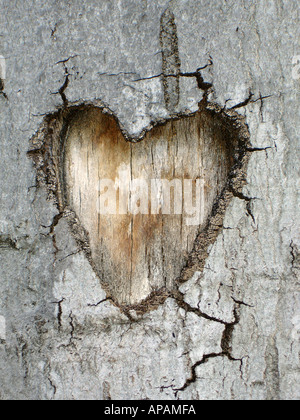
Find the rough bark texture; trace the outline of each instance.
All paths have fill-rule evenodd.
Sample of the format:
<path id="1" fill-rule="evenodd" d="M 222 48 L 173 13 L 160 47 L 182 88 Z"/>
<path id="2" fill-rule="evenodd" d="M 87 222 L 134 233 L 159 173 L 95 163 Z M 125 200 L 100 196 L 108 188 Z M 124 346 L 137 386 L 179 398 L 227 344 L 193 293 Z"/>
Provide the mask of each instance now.
<path id="1" fill-rule="evenodd" d="M 298 2 L 278 0 L 167 0 L 43 1 L 0 0 L 1 15 L 0 54 L 6 58 L 6 79 L 0 82 L 0 157 L 0 399 L 29 399 L 300 399 L 299 339 L 300 329 L 299 301 L 300 245 L 299 222 L 299 75 L 295 68 L 299 34 Z M 152 301 L 150 296 L 146 308 L 120 307 L 107 295 L 88 257 L 88 245 L 82 227 L 76 224 L 72 209 L 62 210 L 56 178 L 59 149 L 51 139 L 72 107 L 97 106 L 115 115 L 125 136 L 138 140 L 155 125 L 171 118 L 196 113 L 200 104 L 201 111 L 223 115 L 229 131 L 240 130 L 242 139 L 248 138 L 246 148 L 235 156 L 236 165 L 205 229 L 200 232 L 188 261 L 185 274 L 175 288 Z"/>

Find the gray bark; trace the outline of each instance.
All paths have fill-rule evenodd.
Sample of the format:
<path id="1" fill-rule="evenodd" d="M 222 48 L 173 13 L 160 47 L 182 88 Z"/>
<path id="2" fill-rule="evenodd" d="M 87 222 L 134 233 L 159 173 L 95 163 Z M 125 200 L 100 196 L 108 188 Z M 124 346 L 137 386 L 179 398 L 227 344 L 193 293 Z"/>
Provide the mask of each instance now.
<path id="1" fill-rule="evenodd" d="M 6 76 L 1 70 L 0 101 L 0 195 L 0 399 L 7 399 L 270 399 L 300 399 L 299 359 L 300 310 L 299 297 L 300 243 L 299 220 L 299 70 L 298 66 L 299 6 L 297 1 L 271 0 L 200 0 L 110 1 L 0 0 L 0 53 L 6 60 Z M 89 105 L 109 109 L 119 120 L 121 129 L 128 137 L 137 138 L 159 121 L 196 113 L 199 101 L 205 107 L 214 107 L 230 116 L 239 114 L 250 132 L 247 173 L 227 200 L 216 235 L 207 243 L 202 235 L 199 240 L 199 265 L 192 263 L 182 283 L 146 311 L 121 308 L 110 300 L 70 224 L 70 214 L 61 212 L 52 181 L 51 166 L 39 167 L 45 122 L 49 115 L 66 112 L 70 107 Z M 46 170 L 46 177 L 41 176 L 41 168 Z"/>

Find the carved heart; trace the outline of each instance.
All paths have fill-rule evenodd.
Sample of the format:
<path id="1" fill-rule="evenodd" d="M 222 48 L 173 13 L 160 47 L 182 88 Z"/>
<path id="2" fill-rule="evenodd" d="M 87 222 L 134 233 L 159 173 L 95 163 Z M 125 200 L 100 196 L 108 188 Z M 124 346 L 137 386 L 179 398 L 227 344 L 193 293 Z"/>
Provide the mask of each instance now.
<path id="1" fill-rule="evenodd" d="M 216 239 L 222 227 L 226 209 L 233 196 L 245 198 L 242 193 L 250 150 L 249 131 L 244 119 L 232 110 L 222 110 L 216 105 L 205 102 L 196 114 L 165 121 L 146 133 L 140 142 L 127 141 L 122 133 L 115 117 L 107 110 L 90 105 L 70 106 L 46 117 L 40 130 L 32 140 L 30 153 L 37 169 L 37 182 L 46 185 L 50 197 L 56 200 L 60 213 L 52 227 L 53 232 L 56 223 L 62 215 L 68 216 L 74 235 L 99 277 L 109 296 L 119 305 L 133 305 L 138 310 L 143 312 L 157 306 L 170 294 L 176 293 L 178 282 L 186 281 L 197 271 L 203 270 L 210 246 Z"/>
<path id="2" fill-rule="evenodd" d="M 234 149 L 231 136 L 222 119 L 206 111 L 198 112 L 192 116 L 168 121 L 161 125 L 155 127 L 145 135 L 143 141 L 136 143 L 126 141 L 114 117 L 104 113 L 99 108 L 88 108 L 77 111 L 68 122 L 68 131 L 65 139 L 64 162 L 64 187 L 66 204 L 75 212 L 83 227 L 88 232 L 91 255 L 95 268 L 101 280 L 107 284 L 113 298 L 121 304 L 130 305 L 139 303 L 154 291 L 164 287 L 171 291 L 175 280 L 180 274 L 192 250 L 200 228 L 206 226 L 216 200 L 225 188 L 233 163 Z M 192 217 L 192 212 L 185 212 L 188 208 L 201 211 L 201 217 L 196 224 Z M 167 181 L 174 181 L 175 189 L 164 190 L 162 195 L 162 186 L 168 186 Z M 138 187 L 134 182 L 142 179 L 143 183 Z M 181 197 L 183 210 L 180 215 L 180 201 Z M 185 203 L 190 197 L 190 204 Z"/>

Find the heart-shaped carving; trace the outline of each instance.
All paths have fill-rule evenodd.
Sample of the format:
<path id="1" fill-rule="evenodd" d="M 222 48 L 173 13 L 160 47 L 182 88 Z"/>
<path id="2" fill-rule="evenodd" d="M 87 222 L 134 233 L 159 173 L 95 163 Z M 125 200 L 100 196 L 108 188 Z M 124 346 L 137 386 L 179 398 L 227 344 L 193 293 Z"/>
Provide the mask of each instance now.
<path id="1" fill-rule="evenodd" d="M 46 135 L 44 128 L 35 140 L 35 147 L 32 152 L 40 173 L 46 174 L 48 188 L 54 190 L 61 211 L 67 207 L 73 210 L 88 236 L 88 256 L 99 277 L 115 302 L 121 305 L 136 305 L 159 289 L 173 290 L 175 282 L 182 274 L 182 270 L 186 266 L 186 274 L 203 267 L 209 245 L 214 242 L 221 227 L 226 208 L 233 195 L 243 187 L 247 158 L 248 132 L 244 123 L 234 112 L 226 113 L 210 103 L 192 115 L 169 120 L 155 126 L 138 142 L 129 141 L 124 137 L 114 116 L 95 106 L 71 107 L 48 117 Z M 52 170 L 44 171 L 48 163 Z"/>
<path id="2" fill-rule="evenodd" d="M 199 207 L 201 219 L 205 221 L 211 213 L 214 202 L 225 186 L 232 163 L 231 152 L 221 127 L 202 113 L 198 113 L 192 117 L 171 121 L 148 132 L 143 141 L 134 144 L 125 140 L 114 118 L 95 108 L 79 112 L 70 124 L 66 144 L 64 165 L 66 197 L 68 205 L 74 210 L 85 229 L 89 232 L 90 246 L 93 260 L 100 277 L 109 284 L 112 295 L 122 304 L 135 304 L 146 298 L 152 291 L 165 287 L 171 290 L 173 281 L 179 276 L 188 254 L 192 251 L 199 228 L 199 224 L 188 226 L 191 220 L 183 214 L 162 214 L 163 210 L 155 215 L 147 203 L 155 199 L 149 196 L 155 185 L 152 180 L 180 181 L 178 185 L 182 192 L 185 180 L 204 179 L 204 188 L 201 192 Z M 146 183 L 141 194 L 134 201 L 142 200 L 148 214 L 131 214 L 126 210 L 121 214 L 104 214 L 99 211 L 100 180 L 111 180 L 116 184 L 122 180 L 125 185 L 135 179 L 143 179 Z M 109 204 L 113 206 L 112 213 L 116 210 L 114 197 L 111 195 Z M 184 194 L 182 199 L 188 199 Z"/>

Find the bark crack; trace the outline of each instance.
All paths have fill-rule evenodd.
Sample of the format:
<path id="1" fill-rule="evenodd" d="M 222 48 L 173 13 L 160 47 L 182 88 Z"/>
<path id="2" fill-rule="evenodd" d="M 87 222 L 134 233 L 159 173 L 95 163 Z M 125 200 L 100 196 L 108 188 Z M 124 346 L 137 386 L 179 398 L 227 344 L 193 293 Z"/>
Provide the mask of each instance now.
<path id="1" fill-rule="evenodd" d="M 206 363 L 211 359 L 220 357 L 224 357 L 224 353 L 222 352 L 220 353 L 211 353 L 203 356 L 203 358 L 199 361 L 194 364 L 191 368 L 191 376 L 185 383 L 181 388 L 175 389 L 174 390 L 174 394 L 177 399 L 177 397 L 179 392 L 183 392 L 184 391 L 192 384 L 196 382 L 198 378 L 197 377 L 196 369 L 200 366 Z"/>
<path id="2" fill-rule="evenodd" d="M 249 94 L 249 95 L 243 102 L 239 103 L 236 105 L 230 108 L 231 110 L 235 110 L 246 106 L 250 103 L 252 98 L 253 98 L 254 95 L 250 89 Z"/>
<path id="3" fill-rule="evenodd" d="M 97 303 L 95 304 L 89 304 L 86 306 L 91 307 L 97 307 L 101 305 L 103 303 L 108 301 L 112 301 L 112 298 L 110 297 L 103 299 Z"/>
<path id="4" fill-rule="evenodd" d="M 211 316 L 203 312 L 198 308 L 195 308 L 191 306 L 186 302 L 184 300 L 184 294 L 179 291 L 175 291 L 177 292 L 173 292 L 171 296 L 175 299 L 177 303 L 180 308 L 184 309 L 184 311 L 188 313 L 188 312 L 196 314 L 198 317 L 203 318 L 207 320 L 225 325 L 225 326 L 229 325 L 231 325 L 221 319 Z"/>
<path id="5" fill-rule="evenodd" d="M 53 392 L 53 396 L 54 398 L 57 392 L 57 388 L 55 384 L 53 382 L 50 377 L 48 377 L 48 381 L 49 381 L 51 388 L 52 386 Z"/>
<path id="6" fill-rule="evenodd" d="M 241 192 L 237 191 L 233 188 L 231 186 L 230 191 L 232 192 L 233 196 L 240 199 L 245 201 L 247 203 L 246 205 L 246 209 L 248 214 L 252 219 L 255 225 L 256 221 L 256 220 L 251 207 L 252 201 L 259 199 L 256 197 L 249 197 L 245 195 Z"/>
<path id="7" fill-rule="evenodd" d="M 269 146 L 268 147 L 260 148 L 257 147 L 247 148 L 247 151 L 250 152 L 266 151 L 270 149 L 273 149 L 273 147 Z"/>
<path id="8" fill-rule="evenodd" d="M 62 305 L 65 300 L 65 298 L 62 298 L 60 301 L 56 302 L 51 302 L 54 304 L 58 305 L 57 322 L 58 320 L 58 329 L 61 330 L 62 324 L 62 318 L 63 312 Z"/>
<path id="9" fill-rule="evenodd" d="M 1 77 L 0 80 L 0 96 L 2 96 L 7 100 L 8 100 L 8 96 L 7 95 L 4 91 L 5 86 L 4 81 Z"/>
<path id="10" fill-rule="evenodd" d="M 299 254 L 298 247 L 293 243 L 295 242 L 291 241 L 290 246 L 290 252 L 292 259 L 291 263 L 293 268 L 299 268 L 298 262 L 298 258 Z"/>
<path id="11" fill-rule="evenodd" d="M 200 70 L 212 65 L 212 63 L 198 69 L 194 72 L 180 72 L 177 74 L 166 74 L 162 73 L 155 75 L 147 77 L 143 77 L 133 80 L 133 82 L 138 82 L 143 81 L 150 80 L 163 77 L 168 78 L 174 78 L 183 77 L 192 78 L 196 78 L 197 82 L 198 88 L 204 91 L 206 91 L 214 86 L 211 83 L 205 82 Z"/>
<path id="12" fill-rule="evenodd" d="M 191 376 L 188 378 L 183 386 L 174 390 L 174 394 L 177 399 L 177 397 L 179 392 L 185 391 L 189 386 L 197 381 L 197 368 L 202 365 L 208 362 L 209 360 L 221 357 L 226 357 L 229 361 L 236 362 L 240 362 L 240 371 L 242 377 L 242 372 L 243 360 L 246 356 L 240 359 L 234 358 L 232 355 L 232 340 L 235 327 L 239 324 L 240 320 L 240 306 L 245 303 L 236 302 L 236 305 L 233 312 L 234 317 L 234 321 L 232 323 L 228 323 L 222 322 L 225 326 L 221 341 L 221 347 L 222 351 L 218 353 L 210 353 L 203 356 L 201 360 L 195 363 L 191 368 Z"/>
<path id="13" fill-rule="evenodd" d="M 9 249 L 18 250 L 17 243 L 17 241 L 16 240 L 11 238 L 12 237 L 0 235 L 0 250 L 3 249 Z"/>
<path id="14" fill-rule="evenodd" d="M 117 77 L 123 75 L 127 76 L 128 75 L 133 75 L 137 76 L 139 74 L 135 72 L 121 72 L 115 73 L 100 72 L 96 73 L 100 76 L 115 77 Z"/>
<path id="15" fill-rule="evenodd" d="M 78 55 L 73 55 L 64 60 L 59 61 L 55 64 L 63 64 L 64 70 L 64 81 L 58 92 L 53 93 L 56 95 L 58 94 L 60 95 L 63 102 L 63 107 L 65 108 L 68 106 L 69 102 L 65 93 L 69 85 L 70 80 L 70 76 L 72 76 L 72 74 L 70 73 L 66 64 L 68 62 L 72 59 L 78 57 Z"/>
<path id="16" fill-rule="evenodd" d="M 249 92 L 249 96 L 243 101 L 228 109 L 233 110 L 235 110 L 246 106 L 251 103 L 255 103 L 259 101 L 261 102 L 261 108 L 260 110 L 262 118 L 263 118 L 263 106 L 264 102 L 262 102 L 266 99 L 273 97 L 275 95 L 268 95 L 262 96 L 261 92 L 259 98 L 251 100 L 254 96 L 254 95 L 250 89 Z M 229 100 L 225 101 L 228 102 Z"/>

